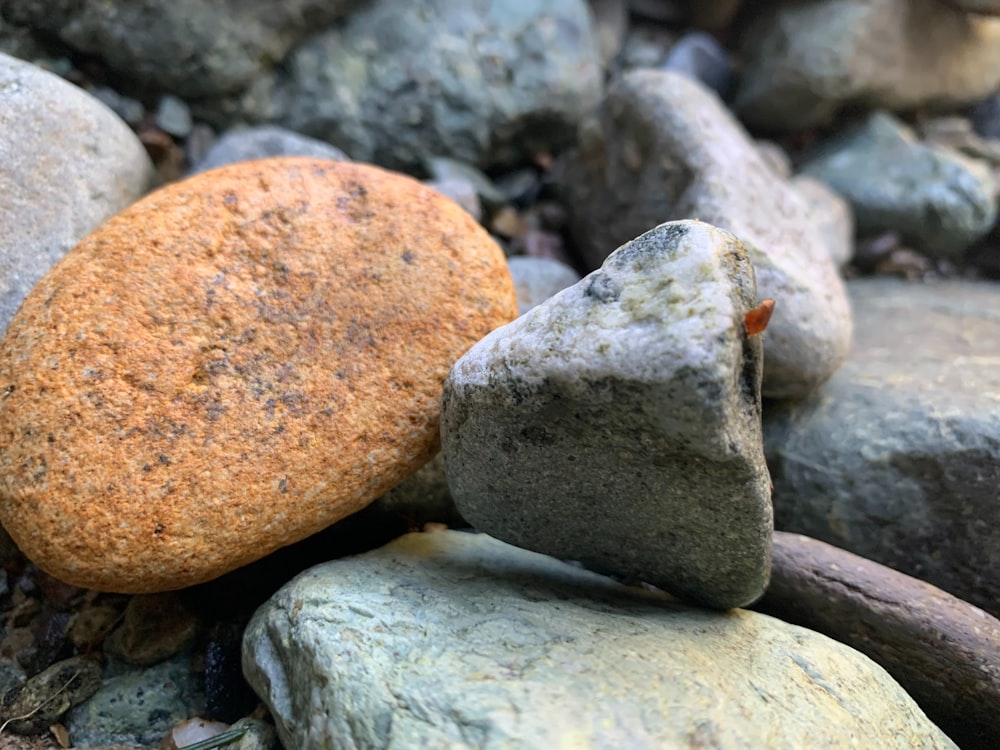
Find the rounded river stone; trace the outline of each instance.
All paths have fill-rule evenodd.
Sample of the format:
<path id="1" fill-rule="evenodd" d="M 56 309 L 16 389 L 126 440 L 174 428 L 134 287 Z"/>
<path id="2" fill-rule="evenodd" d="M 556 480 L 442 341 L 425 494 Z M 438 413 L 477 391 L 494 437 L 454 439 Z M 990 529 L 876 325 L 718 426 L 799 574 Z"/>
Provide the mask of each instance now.
<path id="1" fill-rule="evenodd" d="M 25 553 L 47 572 L 76 585 L 124 593 L 176 589 L 216 577 L 320 530 L 372 501 L 424 464 L 438 447 L 439 404 L 443 382 L 453 362 L 478 339 L 518 314 L 515 292 L 500 248 L 460 207 L 414 180 L 370 166 L 304 158 L 282 158 L 234 164 L 163 188 L 119 214 L 66 255 L 29 295 L 0 344 L 0 521 Z"/>

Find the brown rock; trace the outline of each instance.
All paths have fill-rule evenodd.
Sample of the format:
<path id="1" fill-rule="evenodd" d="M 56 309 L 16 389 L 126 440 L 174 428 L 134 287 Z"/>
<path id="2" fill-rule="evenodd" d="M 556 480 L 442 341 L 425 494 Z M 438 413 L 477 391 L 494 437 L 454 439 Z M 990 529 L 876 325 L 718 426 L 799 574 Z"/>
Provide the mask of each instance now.
<path id="1" fill-rule="evenodd" d="M 437 449 L 440 389 L 452 363 L 487 332 L 517 316 L 515 292 L 500 248 L 459 206 L 407 177 L 364 165 L 300 158 L 280 158 L 232 165 L 165 187 L 118 215 L 78 245 L 33 290 L 0 341 L 0 520 L 26 555 L 51 574 L 79 586 L 130 593 L 170 590 L 210 579 L 310 535 L 366 505 L 425 463 Z"/>
<path id="2" fill-rule="evenodd" d="M 920 580 L 807 536 L 775 531 L 770 588 L 752 608 L 830 636 L 866 654 L 889 672 L 943 731 L 963 748 L 995 748 L 1000 732 L 1000 622 L 982 610 Z"/>

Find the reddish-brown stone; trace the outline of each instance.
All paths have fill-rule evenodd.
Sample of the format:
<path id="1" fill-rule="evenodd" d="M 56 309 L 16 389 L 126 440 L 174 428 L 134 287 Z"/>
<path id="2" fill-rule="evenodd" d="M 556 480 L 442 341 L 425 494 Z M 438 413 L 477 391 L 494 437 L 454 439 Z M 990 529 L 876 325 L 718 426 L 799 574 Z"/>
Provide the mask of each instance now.
<path id="1" fill-rule="evenodd" d="M 369 166 L 298 158 L 282 158 L 232 165 L 165 187 L 113 218 L 61 260 L 30 294 L 0 342 L 0 520 L 24 552 L 46 571 L 78 586 L 131 593 L 175 589 L 215 577 L 315 532 L 363 507 L 421 466 L 437 449 L 440 392 L 451 364 L 488 331 L 516 317 L 516 298 L 501 249 L 460 207 L 410 178 Z"/>

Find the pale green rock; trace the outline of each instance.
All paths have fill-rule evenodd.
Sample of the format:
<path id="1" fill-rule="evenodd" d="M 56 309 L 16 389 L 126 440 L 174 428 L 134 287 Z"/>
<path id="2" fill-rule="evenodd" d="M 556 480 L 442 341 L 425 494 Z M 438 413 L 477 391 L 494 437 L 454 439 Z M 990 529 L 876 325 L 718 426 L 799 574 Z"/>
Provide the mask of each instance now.
<path id="1" fill-rule="evenodd" d="M 719 750 L 877 747 L 886 749 L 955 748 L 884 671 L 862 654 L 816 633 L 741 609 L 724 614 L 684 607 L 660 593 L 628 587 L 545 556 L 513 548 L 483 534 L 443 531 L 407 535 L 376 551 L 320 565 L 298 576 L 256 612 L 244 636 L 244 672 L 272 712 L 283 746 L 297 750 L 389 748 L 481 748 L 520 750 L 712 747 Z"/>
<path id="2" fill-rule="evenodd" d="M 859 233 L 871 235 L 887 231 L 897 231 L 906 242 L 920 250 L 941 257 L 956 256 L 991 229 L 997 218 L 996 183 L 987 165 L 959 154 L 952 149 L 922 144 L 905 124 L 887 112 L 881 111 L 870 114 L 857 126 L 823 144 L 802 166 L 802 174 L 823 181 L 850 202 Z"/>

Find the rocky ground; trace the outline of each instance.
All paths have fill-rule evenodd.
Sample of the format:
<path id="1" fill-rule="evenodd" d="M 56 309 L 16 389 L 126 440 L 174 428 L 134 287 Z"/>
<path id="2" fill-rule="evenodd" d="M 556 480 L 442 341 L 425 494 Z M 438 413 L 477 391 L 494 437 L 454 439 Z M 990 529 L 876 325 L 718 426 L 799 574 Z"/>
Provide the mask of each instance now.
<path id="1" fill-rule="evenodd" d="M 1000 293 L 1000 4 L 989 0 L 811 0 L 804 2 L 580 0 L 455 3 L 421 0 L 121 4 L 9 0 L 0 7 L 0 327 L 0 539 L 0 747 L 676 747 L 868 746 L 994 748 L 1000 739 Z"/>

